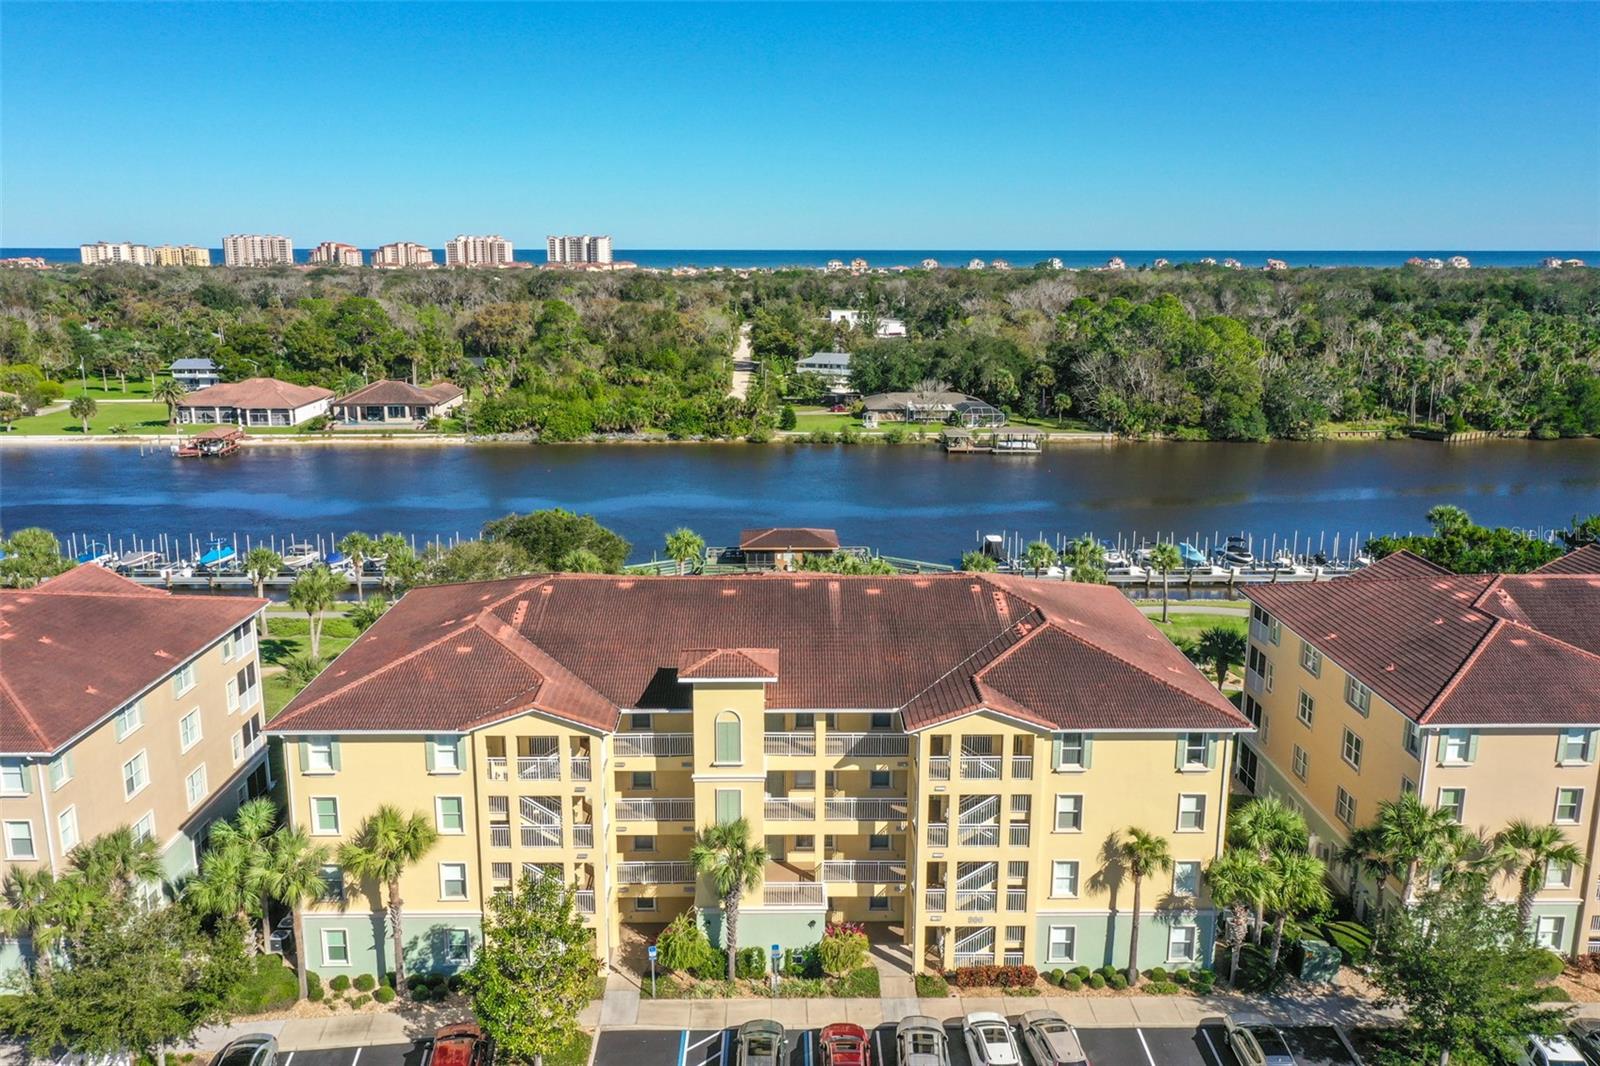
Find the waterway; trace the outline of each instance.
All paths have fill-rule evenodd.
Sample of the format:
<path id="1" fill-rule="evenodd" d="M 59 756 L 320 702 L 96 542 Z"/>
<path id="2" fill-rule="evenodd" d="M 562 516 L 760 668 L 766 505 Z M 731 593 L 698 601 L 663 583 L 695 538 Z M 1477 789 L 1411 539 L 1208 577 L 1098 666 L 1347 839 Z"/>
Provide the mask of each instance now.
<path id="1" fill-rule="evenodd" d="M 112 539 L 322 536 L 396 530 L 422 540 L 474 535 L 485 521 L 510 512 L 557 506 L 593 514 L 633 542 L 635 559 L 648 559 L 670 529 L 687 524 L 713 544 L 733 543 L 740 527 L 774 525 L 833 526 L 846 544 L 869 545 L 888 555 L 951 562 L 983 532 L 1122 538 L 1247 532 L 1257 538 L 1331 537 L 1422 530 L 1425 512 L 1438 502 L 1464 505 L 1482 523 L 1549 529 L 1600 509 L 1600 440 L 1550 442 L 1498 441 L 1452 445 L 1412 441 L 1263 444 L 1145 443 L 1057 445 L 1033 457 L 948 456 L 931 446 L 621 445 L 430 447 L 406 446 L 278 446 L 254 448 L 223 460 L 178 459 L 132 446 L 0 446 L 0 527 L 46 526 L 60 535 Z"/>

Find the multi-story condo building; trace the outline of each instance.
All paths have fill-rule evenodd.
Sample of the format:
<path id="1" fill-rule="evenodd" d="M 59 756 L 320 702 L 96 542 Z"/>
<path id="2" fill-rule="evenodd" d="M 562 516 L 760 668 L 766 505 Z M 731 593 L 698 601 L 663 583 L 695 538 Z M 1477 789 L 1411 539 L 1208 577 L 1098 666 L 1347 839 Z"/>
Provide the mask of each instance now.
<path id="1" fill-rule="evenodd" d="M 0 590 L 0 637 L 3 677 L 0 692 L 0 876 L 15 867 L 65 874 L 73 847 L 123 825 L 161 842 L 165 878 L 170 882 L 193 871 L 210 822 L 231 814 L 240 801 L 269 790 L 255 622 L 266 602 L 254 598 L 176 595 L 138 585 L 95 565 L 77 567 L 30 590 Z M 32 945 L 0 939 L 0 972 L 14 968 Z M 145 890 L 153 898 L 162 887 L 153 884 Z"/>
<path id="2" fill-rule="evenodd" d="M 160 245 L 151 249 L 154 265 L 159 266 L 196 266 L 205 267 L 211 265 L 210 249 L 189 245 Z"/>
<path id="3" fill-rule="evenodd" d="M 80 246 L 80 256 L 82 264 L 95 265 L 123 263 L 141 266 L 153 266 L 154 260 L 151 250 L 148 245 L 123 242 L 105 242 L 86 243 Z"/>
<path id="4" fill-rule="evenodd" d="M 552 235 L 547 237 L 547 260 L 553 264 L 609 264 L 613 262 L 612 238 L 608 235 L 595 236 L 587 235 L 574 235 L 560 236 Z"/>
<path id="5" fill-rule="evenodd" d="M 382 245 L 372 253 L 371 266 L 384 269 L 423 268 L 434 266 L 433 251 L 426 246 L 418 243 L 401 241 Z"/>
<path id="6" fill-rule="evenodd" d="M 510 241 L 498 235 L 482 236 L 460 235 L 446 243 L 446 265 L 454 267 L 502 267 L 511 265 L 514 260 L 513 247 Z"/>
<path id="7" fill-rule="evenodd" d="M 278 265 L 292 265 L 294 261 L 292 243 L 288 237 L 277 235 L 248 235 L 234 234 L 223 238 L 224 261 L 226 266 L 251 267 Z"/>
<path id="8" fill-rule="evenodd" d="M 426 812 L 441 832 L 437 846 L 401 878 L 411 966 L 456 968 L 472 958 L 484 900 L 528 871 L 573 882 L 603 956 L 691 907 L 720 940 L 719 899 L 688 858 L 697 830 L 742 817 L 771 852 L 762 884 L 741 906 L 741 943 L 794 946 L 817 941 L 827 919 L 852 919 L 913 950 L 920 968 L 985 962 L 1072 966 L 1126 962 L 1131 919 L 1126 879 L 1106 857 L 1108 839 L 1134 825 L 1168 836 L 1177 868 L 1144 892 L 1140 965 L 1202 965 L 1211 958 L 1215 917 L 1200 872 L 1222 846 L 1234 735 L 1249 724 L 1125 598 L 1111 588 L 985 575 L 853 577 L 819 574 L 679 578 L 561 574 L 411 590 L 268 726 L 283 742 L 291 819 L 331 845 L 350 838 L 381 803 Z M 345 885 L 303 914 L 312 969 L 374 971 L 391 965 L 379 890 Z"/>
<path id="9" fill-rule="evenodd" d="M 345 243 L 325 241 L 318 244 L 310 253 L 309 262 L 313 264 L 358 267 L 362 265 L 362 252 L 356 246 Z"/>
<path id="10" fill-rule="evenodd" d="M 1399 883 L 1376 886 L 1336 861 L 1352 830 L 1373 820 L 1380 803 L 1412 792 L 1473 830 L 1493 833 L 1515 819 L 1558 826 L 1589 856 L 1581 869 L 1551 866 L 1536 899 L 1533 931 L 1539 942 L 1561 952 L 1600 948 L 1600 911 L 1593 882 L 1600 772 L 1600 550 L 1589 546 L 1534 573 L 1521 575 L 1454 575 L 1406 552 L 1390 556 L 1353 577 L 1325 583 L 1260 585 L 1246 588 L 1252 607 L 1244 709 L 1259 731 L 1239 743 L 1236 774 L 1250 790 L 1276 793 L 1306 813 L 1319 855 L 1334 861 L 1333 878 L 1362 912 L 1400 893 Z M 1495 883 L 1504 899 L 1516 897 L 1517 884 L 1505 877 Z"/>

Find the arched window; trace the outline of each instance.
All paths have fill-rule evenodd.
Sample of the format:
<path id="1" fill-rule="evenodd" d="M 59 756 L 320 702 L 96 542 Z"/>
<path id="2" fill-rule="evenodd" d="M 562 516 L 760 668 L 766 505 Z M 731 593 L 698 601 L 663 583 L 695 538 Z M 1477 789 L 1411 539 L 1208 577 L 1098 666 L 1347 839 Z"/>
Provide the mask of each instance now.
<path id="1" fill-rule="evenodd" d="M 738 764 L 742 761 L 741 724 L 738 715 L 729 709 L 718 714 L 714 724 L 715 736 L 715 752 L 714 761 L 718 764 Z"/>

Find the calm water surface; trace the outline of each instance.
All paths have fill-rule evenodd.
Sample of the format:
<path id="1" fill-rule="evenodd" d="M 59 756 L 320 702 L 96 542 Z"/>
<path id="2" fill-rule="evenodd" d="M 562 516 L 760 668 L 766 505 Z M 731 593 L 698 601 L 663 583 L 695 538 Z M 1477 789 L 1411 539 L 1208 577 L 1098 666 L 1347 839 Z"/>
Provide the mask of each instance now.
<path id="1" fill-rule="evenodd" d="M 1466 445 L 1397 442 L 1058 445 L 1035 457 L 947 456 L 933 447 L 681 445 L 677 446 L 259 447 L 223 461 L 182 460 L 129 447 L 0 447 L 0 523 L 6 531 L 33 525 L 93 538 L 323 535 L 396 529 L 420 538 L 473 534 L 487 519 L 554 505 L 594 514 L 634 542 L 636 557 L 648 558 L 670 529 L 688 524 L 714 544 L 731 543 L 743 525 L 810 525 L 836 527 L 846 543 L 871 545 L 888 554 L 944 562 L 971 546 L 978 531 L 1117 536 L 1249 531 L 1258 537 L 1421 530 L 1427 508 L 1444 501 L 1464 505 L 1479 521 L 1525 527 L 1563 526 L 1576 513 L 1600 512 L 1600 440 L 1551 442 L 1498 441 Z"/>

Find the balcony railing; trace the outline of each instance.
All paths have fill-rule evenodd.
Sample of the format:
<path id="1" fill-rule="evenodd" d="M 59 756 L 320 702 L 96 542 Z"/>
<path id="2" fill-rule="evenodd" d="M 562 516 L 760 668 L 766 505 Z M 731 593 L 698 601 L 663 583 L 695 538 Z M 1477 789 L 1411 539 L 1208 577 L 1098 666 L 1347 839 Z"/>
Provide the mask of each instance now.
<path id="1" fill-rule="evenodd" d="M 816 734 L 812 732 L 770 732 L 764 734 L 764 754 L 768 756 L 814 756 L 816 752 Z"/>
<path id="2" fill-rule="evenodd" d="M 762 903 L 767 906 L 794 906 L 818 907 L 826 905 L 826 886 L 819 882 L 767 882 L 762 885 Z"/>
<path id="3" fill-rule="evenodd" d="M 1252 670 L 1247 669 L 1245 676 L 1245 685 L 1246 691 L 1253 695 L 1258 696 L 1262 694 L 1264 686 L 1262 675 Z"/>
<path id="4" fill-rule="evenodd" d="M 958 844 L 962 846 L 998 846 L 999 842 L 1000 826 L 996 824 L 983 824 L 979 825 L 961 825 L 957 827 L 957 836 Z"/>
<path id="5" fill-rule="evenodd" d="M 1029 823 L 1014 823 L 1009 826 L 1008 835 L 1009 845 L 1018 847 L 1029 846 L 1031 833 L 1031 827 Z"/>
<path id="6" fill-rule="evenodd" d="M 582 781 L 586 782 L 591 780 L 591 759 L 587 756 L 576 756 L 571 761 L 572 777 L 573 781 Z"/>
<path id="7" fill-rule="evenodd" d="M 686 756 L 692 753 L 693 736 L 689 733 L 622 733 L 614 737 L 615 753 L 620 756 Z"/>
<path id="8" fill-rule="evenodd" d="M 931 756 L 928 761 L 928 771 L 930 780 L 949 780 L 951 771 L 951 758 L 947 756 Z"/>
<path id="9" fill-rule="evenodd" d="M 925 889 L 925 906 L 931 912 L 943 912 L 946 906 L 947 894 L 946 889 L 942 887 Z"/>
<path id="10" fill-rule="evenodd" d="M 575 894 L 577 912 L 584 914 L 595 914 L 595 892 L 591 889 L 587 890 L 577 890 Z"/>
<path id="11" fill-rule="evenodd" d="M 541 825 L 529 826 L 525 825 L 521 827 L 521 843 L 523 847 L 562 847 L 562 831 L 560 825 Z"/>
<path id="12" fill-rule="evenodd" d="M 1278 643 L 1273 638 L 1271 628 L 1256 619 L 1252 618 L 1249 624 L 1249 632 L 1250 638 L 1263 645 Z"/>
<path id="13" fill-rule="evenodd" d="M 903 799 L 869 798 L 828 798 L 826 802 L 826 819 L 831 820 L 849 820 L 872 821 L 905 820 L 908 803 Z"/>
<path id="14" fill-rule="evenodd" d="M 559 780 L 561 776 L 561 760 L 559 755 L 548 755 L 546 756 L 523 756 L 517 758 L 517 767 L 518 779 L 522 781 L 543 780 Z"/>
<path id="15" fill-rule="evenodd" d="M 594 825 L 589 823 L 579 823 L 572 826 L 574 847 L 581 848 L 592 848 L 594 844 Z"/>
<path id="16" fill-rule="evenodd" d="M 1007 966 L 1019 966 L 1023 965 L 1024 959 L 1024 952 L 1017 950 L 1015 951 L 1009 950 L 1003 953 L 1003 964 Z"/>
<path id="17" fill-rule="evenodd" d="M 822 880 L 826 882 L 840 882 L 860 884 L 904 884 L 906 875 L 906 865 L 901 861 L 865 860 L 829 860 L 822 863 Z"/>
<path id="18" fill-rule="evenodd" d="M 770 821 L 810 821 L 816 818 L 816 806 L 814 800 L 796 800 L 767 798 L 764 802 L 764 818 Z"/>
<path id="19" fill-rule="evenodd" d="M 977 890 L 958 890 L 956 894 L 957 904 L 957 911 L 987 911 L 991 912 L 997 910 L 997 892 L 993 889 L 979 889 Z"/>
<path id="20" fill-rule="evenodd" d="M 1006 893 L 1006 910 L 1011 911 L 1025 911 L 1027 907 L 1027 890 L 1023 888 L 1007 888 Z"/>
<path id="21" fill-rule="evenodd" d="M 1001 756 L 991 755 L 962 755 L 961 760 L 961 777 L 971 779 L 999 779 L 1001 775 Z"/>
<path id="22" fill-rule="evenodd" d="M 511 841 L 510 825 L 494 824 L 490 826 L 490 846 L 509 848 Z"/>
<path id="23" fill-rule="evenodd" d="M 949 836 L 949 827 L 947 823 L 930 823 L 927 827 L 927 842 L 929 847 L 940 848 L 948 846 Z"/>
<path id="24" fill-rule="evenodd" d="M 489 781 L 502 782 L 508 780 L 507 759 L 502 756 L 489 756 L 486 760 L 486 772 Z"/>
<path id="25" fill-rule="evenodd" d="M 1016 779 L 1031 779 L 1033 775 L 1033 756 L 1011 756 L 1011 776 Z"/>
<path id="26" fill-rule="evenodd" d="M 616 865 L 618 884 L 646 885 L 665 884 L 692 884 L 694 880 L 693 866 L 687 862 L 623 862 Z"/>
<path id="27" fill-rule="evenodd" d="M 826 737 L 826 754 L 838 756 L 905 756 L 909 750 L 909 738 L 902 734 L 878 732 L 874 733 L 829 733 Z"/>
<path id="28" fill-rule="evenodd" d="M 958 967 L 962 967 L 993 964 L 995 958 L 993 949 L 983 951 L 973 952 L 955 952 L 955 962 Z"/>
<path id="29" fill-rule="evenodd" d="M 619 821 L 649 820 L 660 821 L 692 821 L 694 801 L 688 798 L 618 798 L 615 815 Z"/>

